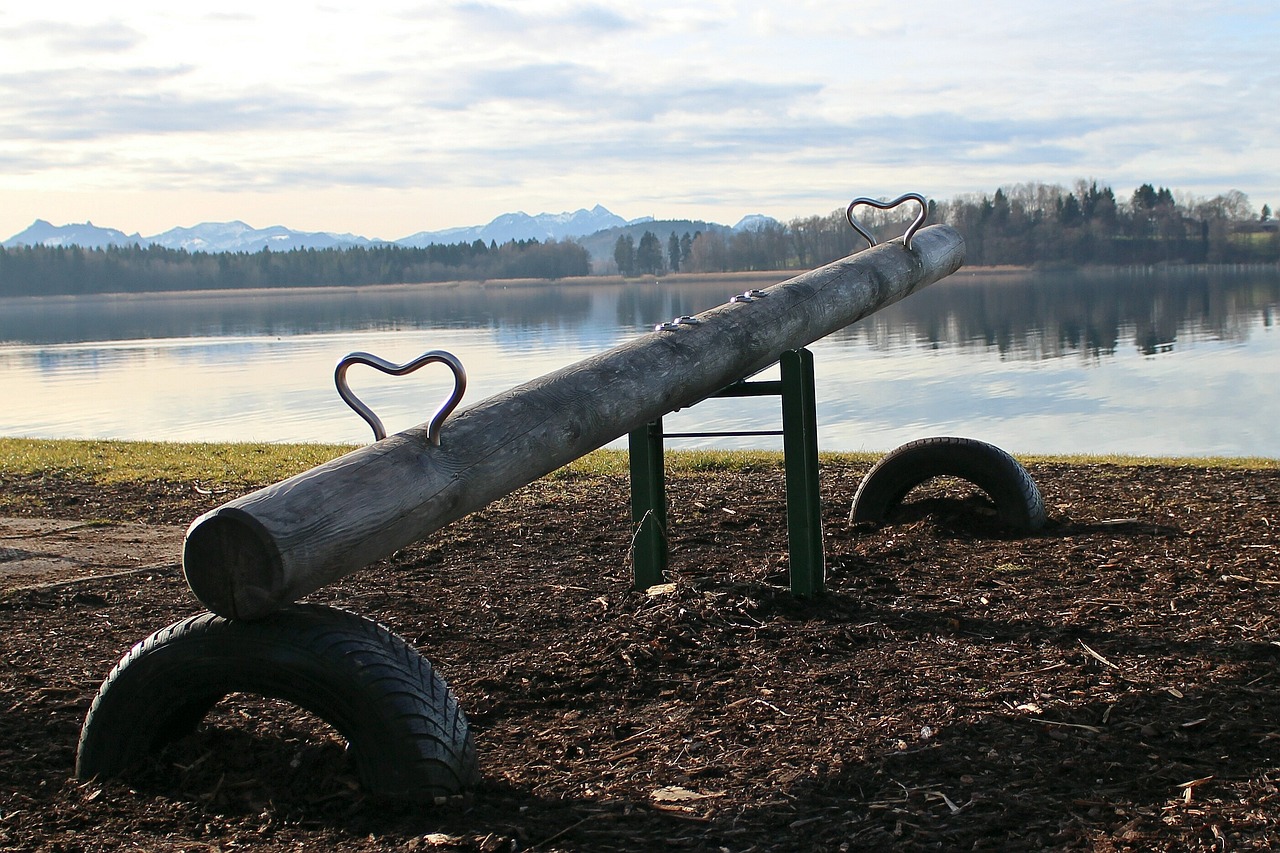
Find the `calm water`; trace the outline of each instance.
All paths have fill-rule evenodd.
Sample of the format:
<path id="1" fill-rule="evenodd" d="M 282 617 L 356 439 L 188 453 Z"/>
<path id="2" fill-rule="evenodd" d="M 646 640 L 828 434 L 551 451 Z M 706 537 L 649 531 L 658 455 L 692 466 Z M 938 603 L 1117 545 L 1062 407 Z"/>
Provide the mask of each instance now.
<path id="1" fill-rule="evenodd" d="M 1101 452 L 1278 456 L 1280 337 L 1273 323 L 1280 304 L 1280 271 L 1260 273 L 1185 272 L 1154 276 L 1053 274 L 990 276 L 961 273 L 810 347 L 816 354 L 820 446 L 825 450 L 886 450 L 920 436 L 947 434 L 974 436 L 1017 452 Z M 61 438 L 366 442 L 370 431 L 338 398 L 331 382 L 334 363 L 343 354 L 360 349 L 400 362 L 428 349 L 447 349 L 460 357 L 469 372 L 466 405 L 647 332 L 655 322 L 713 307 L 746 287 L 776 283 L 774 278 L 756 282 L 575 286 L 377 289 L 0 300 L 0 378 L 5 388 L 0 435 Z M 446 390 L 444 370 L 431 367 L 400 380 L 353 367 L 350 381 L 393 432 L 423 422 Z M 778 425 L 777 399 L 707 402 L 667 419 L 667 430 L 772 429 Z M 779 447 L 778 438 L 723 438 L 674 441 L 675 446 Z"/>

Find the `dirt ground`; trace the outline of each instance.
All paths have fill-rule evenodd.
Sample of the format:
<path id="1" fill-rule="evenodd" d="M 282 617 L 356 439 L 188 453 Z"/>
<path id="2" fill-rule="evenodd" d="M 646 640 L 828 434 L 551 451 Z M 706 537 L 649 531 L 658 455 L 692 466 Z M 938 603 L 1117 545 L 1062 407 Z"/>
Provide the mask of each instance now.
<path id="1" fill-rule="evenodd" d="M 822 472 L 829 591 L 809 601 L 788 594 L 782 474 L 773 468 L 688 475 L 670 481 L 672 585 L 647 592 L 631 590 L 626 479 L 544 479 L 313 598 L 377 619 L 410 641 L 439 668 L 463 703 L 479 750 L 483 780 L 468 796 L 412 807 L 363 797 L 340 739 L 322 723 L 293 707 L 248 696 L 230 696 L 200 730 L 122 780 L 76 782 L 72 772 L 78 729 L 101 679 L 133 642 L 201 608 L 182 582 L 174 538 L 195 515 L 231 497 L 165 481 L 107 492 L 83 481 L 0 476 L 1 542 L 0 661 L 0 849 L 31 850 L 510 850 L 1203 850 L 1274 849 L 1280 842 L 1280 544 L 1280 471 L 1030 465 L 1051 517 L 1043 532 L 1019 538 L 998 529 L 983 502 L 941 485 L 919 493 L 892 524 L 851 530 L 844 519 L 865 465 L 826 464 Z M 14 567 L 41 554 L 58 564 L 24 574 Z"/>

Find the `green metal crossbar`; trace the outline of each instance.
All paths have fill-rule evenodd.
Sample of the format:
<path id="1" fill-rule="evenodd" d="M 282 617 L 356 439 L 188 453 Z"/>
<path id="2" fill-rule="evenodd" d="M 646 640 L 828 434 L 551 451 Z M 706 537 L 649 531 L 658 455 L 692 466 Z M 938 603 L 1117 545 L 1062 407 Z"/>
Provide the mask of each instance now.
<path id="1" fill-rule="evenodd" d="M 793 595 L 814 596 L 823 592 L 825 575 L 819 498 L 815 384 L 813 355 L 807 348 L 785 352 L 779 360 L 781 378 L 777 381 L 739 381 L 711 396 L 718 397 L 781 396 L 787 513 L 790 587 Z M 726 435 L 778 435 L 777 431 L 664 434 L 661 418 L 629 433 L 634 586 L 641 590 L 662 582 L 668 565 L 667 530 L 667 509 L 663 455 L 663 438 Z"/>

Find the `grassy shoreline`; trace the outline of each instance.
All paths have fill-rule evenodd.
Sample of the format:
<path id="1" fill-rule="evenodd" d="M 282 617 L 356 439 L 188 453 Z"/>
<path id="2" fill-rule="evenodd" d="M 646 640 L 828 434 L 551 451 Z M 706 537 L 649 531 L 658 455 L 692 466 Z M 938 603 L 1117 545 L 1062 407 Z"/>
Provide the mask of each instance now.
<path id="1" fill-rule="evenodd" d="M 277 481 L 315 466 L 354 449 L 354 445 L 330 444 L 198 443 L 0 438 L 0 475 L 25 476 L 40 474 L 67 476 L 104 483 L 137 482 L 164 480 L 223 486 L 248 485 Z M 1023 463 L 1132 466 L 1155 466 L 1274 470 L 1280 468 L 1280 460 L 1258 457 L 1172 457 L 1116 455 L 1060 455 L 1016 454 Z M 782 466 L 782 453 L 775 451 L 737 450 L 672 450 L 667 453 L 667 468 L 672 475 L 694 472 Z M 628 454 L 621 450 L 598 450 L 549 475 L 555 477 L 626 475 Z M 882 453 L 821 453 L 823 462 L 872 464 Z"/>

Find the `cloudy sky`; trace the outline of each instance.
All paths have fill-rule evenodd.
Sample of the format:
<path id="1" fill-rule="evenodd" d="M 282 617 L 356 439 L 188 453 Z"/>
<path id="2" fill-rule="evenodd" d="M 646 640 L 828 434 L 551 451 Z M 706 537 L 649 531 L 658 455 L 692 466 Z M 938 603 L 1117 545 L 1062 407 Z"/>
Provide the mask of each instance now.
<path id="1" fill-rule="evenodd" d="M 1273 0 L 1077 0 L 722 2 L 583 0 L 579 2 L 328 2 L 65 2 L 6 4 L 0 14 L 0 239 L 16 234 L 38 217 L 60 224 L 85 221 L 149 235 L 180 225 L 229 220 L 394 239 L 422 230 L 483 223 L 506 211 L 557 212 L 602 204 L 620 216 L 690 217 L 730 223 L 756 211 L 785 219 L 835 210 L 857 195 L 890 196 L 913 190 L 941 199 L 1031 181 L 1069 185 L 1084 177 L 1106 182 L 1124 196 L 1143 181 L 1206 197 L 1239 188 L 1255 206 L 1280 207 L 1280 4 Z"/>

